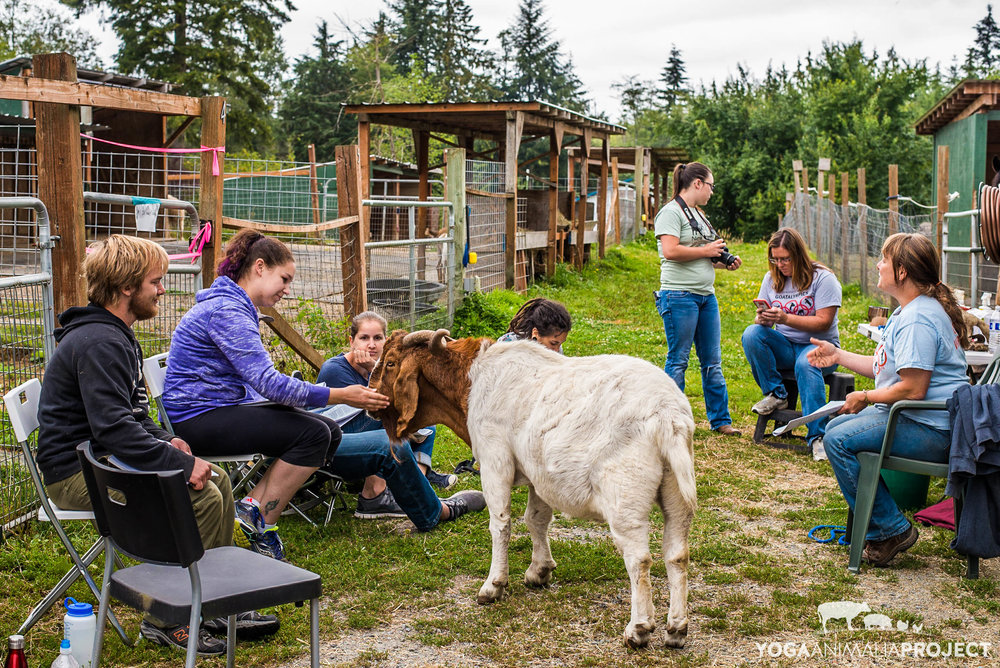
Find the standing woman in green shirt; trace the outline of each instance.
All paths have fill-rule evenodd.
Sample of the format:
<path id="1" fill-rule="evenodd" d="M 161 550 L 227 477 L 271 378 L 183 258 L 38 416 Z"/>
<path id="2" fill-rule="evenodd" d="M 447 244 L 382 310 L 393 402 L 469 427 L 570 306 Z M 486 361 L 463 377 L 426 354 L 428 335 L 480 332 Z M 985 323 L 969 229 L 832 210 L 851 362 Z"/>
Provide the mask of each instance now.
<path id="1" fill-rule="evenodd" d="M 737 436 L 741 433 L 733 428 L 728 406 L 728 393 L 721 367 L 721 325 L 718 304 L 714 292 L 715 268 L 734 270 L 741 266 L 740 258 L 730 253 L 701 209 L 711 199 L 715 186 L 714 176 L 704 164 L 694 162 L 676 165 L 673 174 L 674 198 L 656 214 L 654 229 L 660 246 L 661 280 L 660 290 L 655 293 L 657 310 L 663 319 L 668 348 L 664 370 L 683 391 L 691 346 L 695 346 L 701 369 L 703 393 L 711 429 L 722 435 Z"/>

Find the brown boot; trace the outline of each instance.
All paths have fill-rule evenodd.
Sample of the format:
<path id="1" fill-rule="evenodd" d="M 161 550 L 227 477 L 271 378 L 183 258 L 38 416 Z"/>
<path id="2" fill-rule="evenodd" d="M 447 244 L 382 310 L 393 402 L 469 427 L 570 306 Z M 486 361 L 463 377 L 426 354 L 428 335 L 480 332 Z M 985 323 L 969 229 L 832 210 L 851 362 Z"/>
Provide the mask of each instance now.
<path id="1" fill-rule="evenodd" d="M 726 424 L 714 430 L 718 434 L 725 436 L 741 436 L 741 431 L 735 428 L 730 424 Z"/>
<path id="2" fill-rule="evenodd" d="M 898 535 L 879 541 L 867 541 L 863 553 L 863 559 L 877 567 L 886 567 L 896 555 L 907 550 L 915 544 L 918 538 L 918 532 L 915 526 L 910 525 L 909 529 Z"/>

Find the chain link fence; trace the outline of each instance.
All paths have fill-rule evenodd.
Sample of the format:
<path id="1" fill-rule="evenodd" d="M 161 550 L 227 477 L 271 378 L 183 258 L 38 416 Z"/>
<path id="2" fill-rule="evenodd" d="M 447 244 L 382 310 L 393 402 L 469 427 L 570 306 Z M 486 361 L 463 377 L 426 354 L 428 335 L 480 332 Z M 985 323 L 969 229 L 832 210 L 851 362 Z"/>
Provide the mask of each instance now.
<path id="1" fill-rule="evenodd" d="M 466 160 L 466 186 L 471 192 L 467 194 L 468 218 L 468 241 L 470 251 L 477 253 L 477 263 L 467 268 L 466 275 L 472 277 L 478 288 L 486 291 L 505 288 L 505 245 L 506 223 L 506 200 L 503 196 L 505 163 L 494 161 Z"/>

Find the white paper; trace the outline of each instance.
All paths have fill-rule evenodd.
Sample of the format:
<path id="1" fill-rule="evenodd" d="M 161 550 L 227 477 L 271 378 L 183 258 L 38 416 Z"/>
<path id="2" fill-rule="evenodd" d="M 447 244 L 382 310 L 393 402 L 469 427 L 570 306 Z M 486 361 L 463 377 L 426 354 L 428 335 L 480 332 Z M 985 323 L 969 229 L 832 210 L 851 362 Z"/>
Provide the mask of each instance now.
<path id="1" fill-rule="evenodd" d="M 786 424 L 774 430 L 773 435 L 781 435 L 798 427 L 823 418 L 830 415 L 837 413 L 844 404 L 844 401 L 831 401 L 812 413 L 793 419 Z"/>
<path id="2" fill-rule="evenodd" d="M 159 202 L 139 204 L 134 205 L 134 212 L 136 224 L 136 230 L 142 232 L 156 232 L 156 223 L 159 207 Z"/>

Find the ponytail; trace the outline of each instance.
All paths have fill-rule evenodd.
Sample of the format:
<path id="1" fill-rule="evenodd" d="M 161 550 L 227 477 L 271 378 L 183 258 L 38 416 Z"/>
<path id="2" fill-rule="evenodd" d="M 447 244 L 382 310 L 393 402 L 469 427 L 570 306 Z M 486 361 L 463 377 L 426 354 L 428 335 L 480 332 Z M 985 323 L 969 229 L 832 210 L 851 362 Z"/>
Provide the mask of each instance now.
<path id="1" fill-rule="evenodd" d="M 675 167 L 673 173 L 673 190 L 672 197 L 677 197 L 680 192 L 688 188 L 694 181 L 699 180 L 705 181 L 710 176 L 711 172 L 707 166 L 699 162 L 694 162 L 690 163 L 678 163 Z"/>
<path id="2" fill-rule="evenodd" d="M 942 282 L 939 282 L 930 287 L 926 294 L 934 298 L 939 302 L 951 321 L 958 337 L 961 348 L 965 349 L 969 344 L 968 335 L 968 331 L 963 318 L 963 311 L 955 298 L 951 288 Z"/>
<path id="3" fill-rule="evenodd" d="M 239 231 L 229 242 L 226 246 L 226 255 L 217 267 L 217 275 L 225 276 L 236 282 L 247 275 L 257 259 L 263 259 L 266 266 L 270 268 L 283 265 L 294 260 L 291 252 L 285 244 L 273 238 L 268 237 L 255 230 L 246 228 Z"/>

